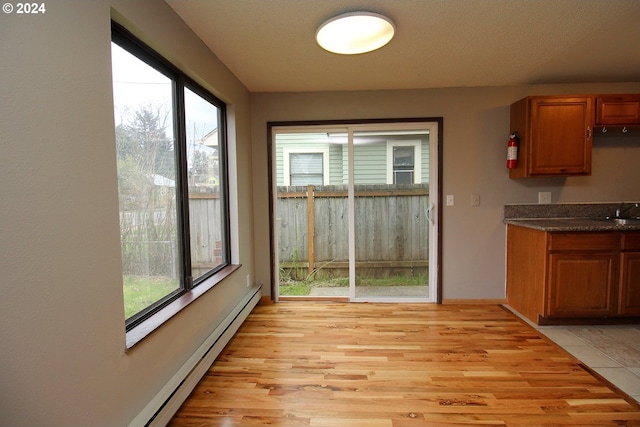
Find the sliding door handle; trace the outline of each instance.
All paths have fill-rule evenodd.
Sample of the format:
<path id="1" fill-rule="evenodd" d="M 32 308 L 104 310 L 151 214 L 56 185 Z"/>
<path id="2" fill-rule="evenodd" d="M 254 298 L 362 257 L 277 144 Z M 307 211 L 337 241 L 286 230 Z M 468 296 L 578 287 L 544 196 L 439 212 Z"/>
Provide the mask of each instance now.
<path id="1" fill-rule="evenodd" d="M 435 222 L 434 215 L 433 216 L 435 206 L 433 205 L 435 204 L 431 204 L 427 210 L 427 218 L 428 220 L 431 224 L 432 226 Z"/>

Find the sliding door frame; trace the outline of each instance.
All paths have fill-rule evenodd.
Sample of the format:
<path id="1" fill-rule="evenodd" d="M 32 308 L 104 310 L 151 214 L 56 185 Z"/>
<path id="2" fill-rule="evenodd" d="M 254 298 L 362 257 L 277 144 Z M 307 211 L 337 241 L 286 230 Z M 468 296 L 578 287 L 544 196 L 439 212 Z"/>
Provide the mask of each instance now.
<path id="1" fill-rule="evenodd" d="M 436 242 L 434 250 L 436 251 L 436 285 L 436 294 L 435 303 L 442 304 L 442 238 L 443 184 L 442 180 L 443 174 L 443 117 L 430 117 L 420 118 L 370 119 L 354 120 L 329 120 L 307 121 L 289 121 L 267 122 L 268 177 L 269 195 L 269 225 L 271 282 L 270 287 L 272 300 L 277 301 L 278 297 L 278 272 L 275 267 L 276 255 L 278 250 L 275 223 L 275 208 L 274 201 L 275 189 L 274 172 L 275 168 L 273 154 L 275 142 L 273 136 L 274 128 L 286 127 L 293 128 L 301 128 L 314 126 L 319 127 L 344 127 L 383 124 L 392 124 L 397 125 L 427 122 L 437 124 L 437 171 L 436 176 L 437 181 L 435 199 L 437 200 L 435 212 L 430 212 L 430 216 L 435 216 L 436 236 Z"/>

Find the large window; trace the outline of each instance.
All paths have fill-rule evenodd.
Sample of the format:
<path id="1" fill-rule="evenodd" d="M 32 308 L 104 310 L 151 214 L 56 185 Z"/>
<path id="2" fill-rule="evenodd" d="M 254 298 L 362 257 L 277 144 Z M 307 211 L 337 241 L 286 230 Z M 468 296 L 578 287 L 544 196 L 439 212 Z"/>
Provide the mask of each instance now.
<path id="1" fill-rule="evenodd" d="M 122 260 L 126 327 L 130 329 L 203 282 L 230 263 L 227 175 L 226 168 L 225 105 L 115 23 L 112 28 L 112 56 Z"/>

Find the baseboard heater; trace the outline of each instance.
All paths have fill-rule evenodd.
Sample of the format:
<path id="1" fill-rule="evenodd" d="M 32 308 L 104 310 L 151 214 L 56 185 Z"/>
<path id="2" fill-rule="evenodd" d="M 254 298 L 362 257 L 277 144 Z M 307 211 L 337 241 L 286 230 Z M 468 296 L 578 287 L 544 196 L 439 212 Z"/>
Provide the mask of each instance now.
<path id="1" fill-rule="evenodd" d="M 261 287 L 257 287 L 240 301 L 232 311 L 223 321 L 209 336 L 203 343 L 134 420 L 130 423 L 128 427 L 162 427 L 166 426 L 175 413 L 186 399 L 226 345 L 237 331 L 252 310 L 259 303 L 261 296 Z"/>

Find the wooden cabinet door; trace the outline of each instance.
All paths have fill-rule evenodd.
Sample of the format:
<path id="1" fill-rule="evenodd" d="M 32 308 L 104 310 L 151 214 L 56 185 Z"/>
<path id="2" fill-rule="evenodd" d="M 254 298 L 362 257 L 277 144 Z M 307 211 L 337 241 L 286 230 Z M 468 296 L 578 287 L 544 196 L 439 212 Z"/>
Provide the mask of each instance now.
<path id="1" fill-rule="evenodd" d="M 640 315 L 640 252 L 627 252 L 622 254 L 620 272 L 621 276 L 620 283 L 620 306 L 619 310 L 621 315 L 632 315 L 636 316 Z"/>
<path id="2" fill-rule="evenodd" d="M 640 125 L 640 94 L 634 95 L 622 95 L 600 96 L 596 98 L 596 125 L 601 126 L 612 125 L 610 126 Z"/>
<path id="3" fill-rule="evenodd" d="M 621 315 L 640 315 L 640 252 L 628 252 L 622 254 L 621 261 L 621 267 L 620 298 L 619 311 Z"/>
<path id="4" fill-rule="evenodd" d="M 620 262 L 620 282 L 619 305 L 619 313 L 622 315 L 640 315 L 640 232 L 635 231 L 623 232 L 621 236 L 621 248 L 622 252 Z"/>
<path id="5" fill-rule="evenodd" d="M 591 160 L 593 125 L 593 102 L 591 97 L 577 97 L 573 98 L 531 98 L 531 122 L 529 150 L 529 175 L 587 175 L 591 173 Z"/>
<path id="6" fill-rule="evenodd" d="M 570 316 L 581 317 L 614 315 L 617 309 L 615 298 L 616 293 L 618 256 L 616 253 L 586 252 L 559 252 L 550 254 L 549 259 L 547 312 L 548 316 Z"/>

